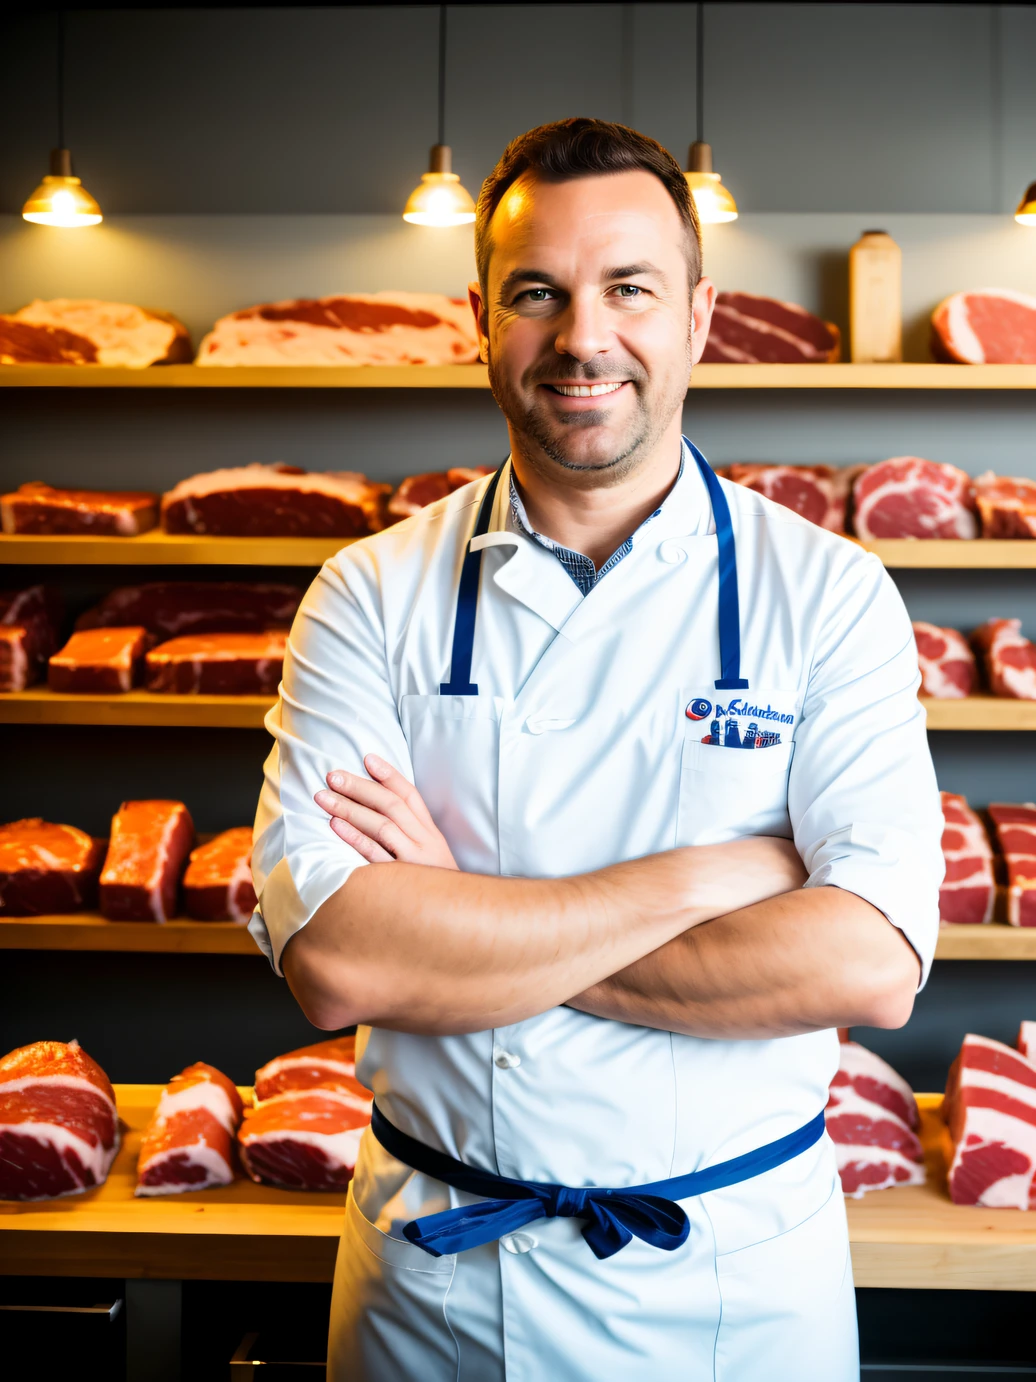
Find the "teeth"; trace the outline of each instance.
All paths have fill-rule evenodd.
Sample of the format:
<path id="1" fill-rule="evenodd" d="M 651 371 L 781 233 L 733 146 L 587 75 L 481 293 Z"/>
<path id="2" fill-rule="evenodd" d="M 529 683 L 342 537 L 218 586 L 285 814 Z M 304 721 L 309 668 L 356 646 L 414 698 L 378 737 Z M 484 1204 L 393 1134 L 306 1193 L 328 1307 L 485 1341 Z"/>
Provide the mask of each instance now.
<path id="1" fill-rule="evenodd" d="M 593 397 L 611 393 L 621 388 L 626 381 L 619 381 L 611 383 L 588 386 L 569 386 L 555 385 L 551 386 L 556 391 L 564 396 L 577 397 Z"/>

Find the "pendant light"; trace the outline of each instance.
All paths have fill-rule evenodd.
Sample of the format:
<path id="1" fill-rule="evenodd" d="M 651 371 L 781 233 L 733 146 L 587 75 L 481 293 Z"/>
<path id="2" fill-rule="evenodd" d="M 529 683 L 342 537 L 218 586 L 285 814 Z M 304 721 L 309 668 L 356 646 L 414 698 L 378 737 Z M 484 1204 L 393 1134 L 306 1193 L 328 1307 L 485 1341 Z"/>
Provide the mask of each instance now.
<path id="1" fill-rule="evenodd" d="M 50 171 L 23 206 L 23 219 L 38 224 L 68 228 L 79 228 L 99 224 L 103 219 L 99 204 L 82 185 L 81 180 L 73 175 L 70 150 L 64 146 L 64 12 L 58 12 L 57 64 L 58 146 L 50 152 Z"/>
<path id="2" fill-rule="evenodd" d="M 403 220 L 422 226 L 446 227 L 472 223 L 475 219 L 475 203 L 451 167 L 451 149 L 445 142 L 446 30 L 446 5 L 439 5 L 438 129 L 438 142 L 430 151 L 429 171 L 422 175 L 421 183 L 410 195 L 403 213 Z"/>
<path id="3" fill-rule="evenodd" d="M 697 28 L 696 59 L 697 139 L 690 149 L 686 178 L 693 197 L 700 224 L 710 224 L 728 222 L 737 219 L 738 211 L 733 197 L 723 184 L 719 174 L 713 171 L 711 146 L 703 141 L 704 89 L 704 5 L 697 3 Z"/>
<path id="4" fill-rule="evenodd" d="M 1021 225 L 1029 227 L 1036 227 L 1036 182 L 1032 182 L 1028 188 L 1021 201 L 1015 213 L 1015 220 Z"/>

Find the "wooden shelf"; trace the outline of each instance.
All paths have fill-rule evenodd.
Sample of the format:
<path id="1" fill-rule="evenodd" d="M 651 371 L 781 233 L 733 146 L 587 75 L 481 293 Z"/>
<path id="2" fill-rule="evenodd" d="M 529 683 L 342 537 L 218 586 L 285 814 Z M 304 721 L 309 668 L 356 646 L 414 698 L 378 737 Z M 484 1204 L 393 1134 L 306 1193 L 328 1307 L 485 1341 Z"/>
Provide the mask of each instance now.
<path id="1" fill-rule="evenodd" d="M 893 569 L 1036 569 L 1036 540 L 1004 540 L 986 539 L 964 540 L 930 539 L 923 540 L 894 539 L 862 544 L 867 550 L 877 554 L 886 567 Z"/>
<path id="2" fill-rule="evenodd" d="M 944 700 L 921 697 L 927 716 L 927 729 L 932 730 L 965 730 L 1026 731 L 1036 729 L 1036 701 L 1027 701 L 984 695 L 977 695 L 961 699 Z"/>
<path id="3" fill-rule="evenodd" d="M 34 1203 L 0 1202 L 0 1256 L 6 1273 L 24 1275 L 331 1282 L 343 1221 L 344 1193 L 312 1193 L 277 1190 L 243 1179 L 226 1188 L 135 1200 L 136 1166 L 141 1138 L 161 1093 L 161 1085 L 115 1085 L 119 1114 L 126 1125 L 123 1146 L 103 1187 L 63 1199 Z M 250 1103 L 252 1090 L 241 1089 L 242 1096 Z"/>
<path id="4" fill-rule="evenodd" d="M 928 1177 L 925 1185 L 893 1188 L 846 1200 L 855 1284 L 859 1287 L 887 1287 L 903 1289 L 1019 1290 L 1036 1291 L 1036 1212 L 952 1205 L 945 1187 L 945 1173 L 951 1151 L 948 1133 L 937 1114 L 941 1094 L 919 1094 L 922 1117 L 921 1137 L 925 1150 Z"/>
<path id="5" fill-rule="evenodd" d="M 0 1253 L 8 1273 L 26 1275 L 331 1282 L 343 1217 L 344 1195 L 281 1191 L 242 1180 L 229 1187 L 168 1197 L 133 1199 L 139 1141 L 162 1090 L 154 1085 L 116 1085 L 119 1113 L 127 1127 L 124 1143 L 104 1187 L 78 1195 L 41 1203 L 0 1202 Z M 1036 1290 L 1036 1213 L 953 1206 L 944 1187 L 949 1139 L 937 1113 L 941 1095 L 919 1094 L 928 1176 L 925 1186 L 893 1188 L 846 1201 L 856 1285 L 930 1289 Z"/>
<path id="6" fill-rule="evenodd" d="M 243 923 L 197 921 L 178 919 L 162 924 L 143 922 L 112 922 L 94 912 L 66 915 L 10 918 L 0 916 L 0 950 L 50 950 L 148 953 L 262 955 Z"/>
<path id="7" fill-rule="evenodd" d="M 1036 960 L 1036 927 L 1017 927 L 995 922 L 988 925 L 975 925 L 941 924 L 935 957 L 942 960 Z"/>
<path id="8" fill-rule="evenodd" d="M 275 697 L 260 695 L 167 695 L 138 690 L 116 695 L 56 693 L 45 687 L 34 687 L 25 691 L 0 694 L 0 724 L 75 724 L 79 725 L 244 728 L 262 728 L 265 715 L 274 703 Z"/>
<path id="9" fill-rule="evenodd" d="M 206 367 L 179 365 L 134 369 L 98 366 L 7 366 L 0 366 L 0 386 L 18 387 L 227 388 L 417 388 L 488 389 L 488 374 L 483 365 L 411 366 L 288 366 Z M 696 366 L 692 383 L 695 389 L 892 389 L 1023 390 L 1036 389 L 1036 365 L 958 366 L 932 363 L 880 364 L 841 363 L 830 365 L 749 365 L 707 364 Z"/>
<path id="10" fill-rule="evenodd" d="M 155 530 L 135 537 L 94 536 L 34 536 L 0 535 L 0 564 L 53 565 L 224 565 L 316 567 L 357 539 L 284 537 L 280 538 L 204 537 L 168 534 Z"/>

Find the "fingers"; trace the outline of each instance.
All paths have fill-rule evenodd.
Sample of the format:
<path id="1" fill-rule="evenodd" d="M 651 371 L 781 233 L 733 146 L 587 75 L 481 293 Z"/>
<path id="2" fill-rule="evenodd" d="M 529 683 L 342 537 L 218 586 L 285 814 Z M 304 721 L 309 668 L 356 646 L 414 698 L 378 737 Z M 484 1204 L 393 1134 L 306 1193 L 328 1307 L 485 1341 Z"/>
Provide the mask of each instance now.
<path id="1" fill-rule="evenodd" d="M 396 792 L 374 780 L 340 770 L 336 770 L 327 774 L 326 780 L 331 791 L 339 798 L 357 803 L 393 821 L 409 838 L 414 839 L 419 835 L 422 825 L 406 801 Z M 326 803 L 320 802 L 327 809 Z"/>
<path id="2" fill-rule="evenodd" d="M 394 856 L 390 854 L 380 845 L 363 834 L 347 821 L 332 816 L 330 823 L 332 831 L 353 848 L 366 860 L 371 863 L 394 862 Z"/>
<path id="3" fill-rule="evenodd" d="M 433 827 L 433 820 L 416 786 L 390 764 L 374 754 L 367 754 L 364 760 L 364 765 L 371 777 L 391 791 L 407 805 L 419 822 L 427 828 Z"/>
<path id="4" fill-rule="evenodd" d="M 366 837 L 378 844 L 395 858 L 410 843 L 409 838 L 396 822 L 380 812 L 352 799 L 329 791 L 322 791 L 315 794 L 314 801 L 335 820 L 346 823 Z"/>

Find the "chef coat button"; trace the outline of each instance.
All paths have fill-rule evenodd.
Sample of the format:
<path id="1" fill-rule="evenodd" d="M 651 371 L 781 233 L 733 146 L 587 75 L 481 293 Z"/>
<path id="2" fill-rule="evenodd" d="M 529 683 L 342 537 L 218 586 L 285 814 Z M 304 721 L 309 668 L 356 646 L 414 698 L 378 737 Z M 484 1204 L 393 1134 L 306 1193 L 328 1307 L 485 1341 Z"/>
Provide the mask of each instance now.
<path id="1" fill-rule="evenodd" d="M 687 560 L 687 551 L 679 540 L 666 540 L 661 543 L 658 550 L 660 558 L 668 564 L 674 565 Z"/>
<path id="2" fill-rule="evenodd" d="M 501 1070 L 511 1069 L 520 1066 L 521 1062 L 521 1058 L 517 1055 L 506 1051 L 498 1047 L 494 1052 L 494 1064 Z"/>
<path id="3" fill-rule="evenodd" d="M 515 1233 L 506 1236 L 500 1240 L 503 1247 L 512 1254 L 524 1254 L 537 1246 L 537 1240 L 533 1235 L 525 1233 Z"/>

